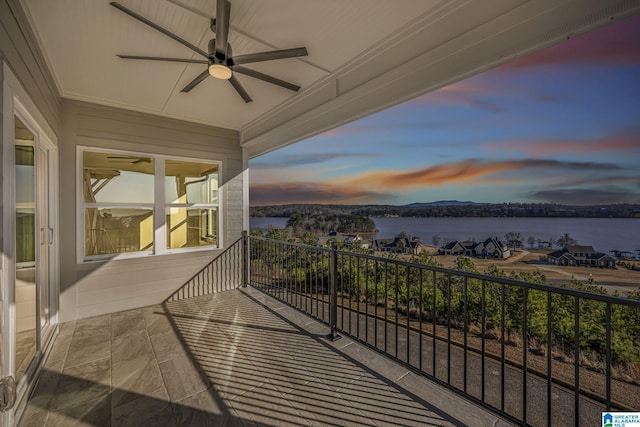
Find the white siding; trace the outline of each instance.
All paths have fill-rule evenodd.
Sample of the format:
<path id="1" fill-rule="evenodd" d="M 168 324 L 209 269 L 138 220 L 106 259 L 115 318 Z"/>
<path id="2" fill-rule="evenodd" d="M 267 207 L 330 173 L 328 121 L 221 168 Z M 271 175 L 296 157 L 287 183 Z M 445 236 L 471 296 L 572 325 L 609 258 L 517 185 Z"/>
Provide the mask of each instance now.
<path id="1" fill-rule="evenodd" d="M 97 105 L 65 100 L 62 105 L 61 172 L 61 313 L 62 321 L 108 313 L 162 302 L 219 253 L 242 236 L 243 186 L 242 154 L 236 131 L 201 125 Z M 177 254 L 95 262 L 77 263 L 77 248 L 76 146 L 118 149 L 155 154 L 172 155 L 222 161 L 222 249 Z"/>

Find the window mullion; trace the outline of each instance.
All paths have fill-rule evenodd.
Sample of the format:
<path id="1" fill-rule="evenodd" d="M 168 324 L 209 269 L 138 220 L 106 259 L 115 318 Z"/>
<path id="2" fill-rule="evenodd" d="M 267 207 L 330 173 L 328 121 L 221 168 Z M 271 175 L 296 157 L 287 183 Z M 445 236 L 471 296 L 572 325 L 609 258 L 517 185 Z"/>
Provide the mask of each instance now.
<path id="1" fill-rule="evenodd" d="M 157 158 L 155 162 L 154 197 L 154 242 L 155 254 L 161 254 L 166 253 L 166 225 L 165 202 L 165 161 L 161 158 Z"/>

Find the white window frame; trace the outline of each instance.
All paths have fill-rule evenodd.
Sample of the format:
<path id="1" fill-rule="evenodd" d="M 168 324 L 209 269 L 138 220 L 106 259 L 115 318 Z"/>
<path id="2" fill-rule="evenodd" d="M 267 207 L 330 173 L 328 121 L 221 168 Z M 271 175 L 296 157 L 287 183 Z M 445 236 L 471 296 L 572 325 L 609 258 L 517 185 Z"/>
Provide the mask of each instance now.
<path id="1" fill-rule="evenodd" d="M 76 228 L 78 237 L 76 250 L 78 263 L 84 263 L 108 260 L 136 258 L 151 256 L 159 256 L 179 253 L 203 251 L 219 249 L 223 247 L 222 235 L 223 211 L 222 201 L 223 197 L 223 188 L 221 181 L 223 162 L 219 160 L 215 160 L 168 155 L 134 151 L 109 149 L 99 147 L 77 146 L 76 153 Z M 92 152 L 105 154 L 151 158 L 154 162 L 154 198 L 153 203 L 118 203 L 102 202 L 92 203 L 84 201 L 83 186 L 83 152 Z M 154 233 L 153 250 L 86 256 L 85 209 L 92 207 L 125 207 L 148 208 L 152 209 L 154 221 Z M 193 203 L 171 204 L 165 201 L 165 164 L 166 160 L 172 160 L 210 164 L 218 169 L 218 198 L 217 203 Z M 166 227 L 166 209 L 170 206 L 184 208 L 213 208 L 217 210 L 216 237 L 216 244 L 171 249 L 167 248 Z"/>

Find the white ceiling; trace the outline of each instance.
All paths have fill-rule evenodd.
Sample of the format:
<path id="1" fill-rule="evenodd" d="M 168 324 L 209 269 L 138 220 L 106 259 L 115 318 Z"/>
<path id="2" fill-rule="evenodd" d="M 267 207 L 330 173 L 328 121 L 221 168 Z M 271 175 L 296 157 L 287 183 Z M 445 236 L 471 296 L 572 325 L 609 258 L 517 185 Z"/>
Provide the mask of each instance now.
<path id="1" fill-rule="evenodd" d="M 21 0 L 51 70 L 62 97 L 124 108 L 238 130 L 243 144 L 252 157 L 438 88 L 518 56 L 639 11 L 640 2 L 629 0 L 378 0 L 231 0 L 231 29 L 229 40 L 235 55 L 306 46 L 309 57 L 246 64 L 251 68 L 301 86 L 297 93 L 242 75 L 237 76 L 254 101 L 246 105 L 228 82 L 209 78 L 188 93 L 179 90 L 205 69 L 205 65 L 119 59 L 116 54 L 176 57 L 202 59 L 187 48 L 109 5 L 109 0 Z M 212 34 L 208 17 L 215 16 L 215 0 L 118 0 L 121 4 L 205 50 Z"/>

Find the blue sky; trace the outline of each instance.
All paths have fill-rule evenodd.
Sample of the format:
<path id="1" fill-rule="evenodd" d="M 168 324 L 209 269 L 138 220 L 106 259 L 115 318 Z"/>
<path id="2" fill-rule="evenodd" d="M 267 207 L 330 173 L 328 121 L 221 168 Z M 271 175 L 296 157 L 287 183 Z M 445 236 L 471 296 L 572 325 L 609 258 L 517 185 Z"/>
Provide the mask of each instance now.
<path id="1" fill-rule="evenodd" d="M 478 202 L 544 202 L 570 204 L 640 203 L 640 14 L 605 27 L 394 107 L 257 158 L 250 160 L 250 201 L 252 206 L 293 203 L 360 204 L 403 204 L 444 200 L 470 200 Z"/>

